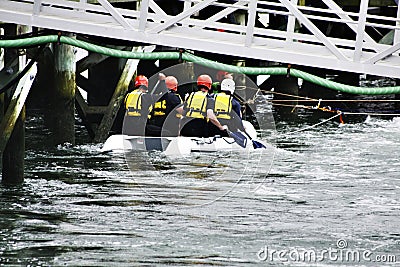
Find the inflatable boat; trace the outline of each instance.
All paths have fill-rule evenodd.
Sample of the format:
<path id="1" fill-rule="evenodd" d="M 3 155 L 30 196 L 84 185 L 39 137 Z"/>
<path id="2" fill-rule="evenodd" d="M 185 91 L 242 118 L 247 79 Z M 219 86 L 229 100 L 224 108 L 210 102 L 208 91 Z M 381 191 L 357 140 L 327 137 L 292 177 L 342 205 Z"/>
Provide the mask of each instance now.
<path id="1" fill-rule="evenodd" d="M 266 147 L 262 142 L 255 140 L 257 137 L 257 133 L 251 123 L 244 121 L 246 132 L 232 132 L 228 131 L 230 137 L 224 137 L 218 136 L 203 138 L 205 137 L 186 137 L 182 136 L 174 137 L 157 137 L 118 135 L 113 135 L 108 138 L 101 149 L 103 152 L 108 151 L 146 151 L 156 150 L 161 151 L 168 156 L 189 154 L 195 152 L 207 152 L 230 151 L 248 151 L 256 149 L 265 149 Z"/>

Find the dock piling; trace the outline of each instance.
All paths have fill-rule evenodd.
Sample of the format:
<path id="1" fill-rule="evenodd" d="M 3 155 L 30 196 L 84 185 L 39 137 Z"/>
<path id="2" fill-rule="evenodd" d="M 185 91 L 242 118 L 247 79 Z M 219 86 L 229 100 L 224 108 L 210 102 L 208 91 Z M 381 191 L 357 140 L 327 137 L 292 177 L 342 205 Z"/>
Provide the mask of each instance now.
<path id="1" fill-rule="evenodd" d="M 4 150 L 1 150 L 2 154 L 2 183 L 6 185 L 15 185 L 23 183 L 24 179 L 24 168 L 25 146 L 25 108 L 24 104 L 25 100 L 21 104 L 19 114 L 15 112 L 17 108 L 13 108 L 13 103 L 15 100 L 13 96 L 16 89 L 14 88 L 7 91 L 4 95 L 4 108 L 3 112 L 10 107 L 13 109 L 11 113 L 15 116 L 15 122 L 16 123 L 4 126 L 9 135 L 9 139 L 3 141 Z M 25 66 L 26 56 L 19 55 L 19 51 L 16 49 L 5 49 L 4 62 L 6 63 L 15 59 L 15 57 L 19 57 L 19 62 L 14 71 L 19 71 Z M 9 36 L 13 36 L 27 32 L 28 28 L 29 27 L 17 25 L 7 25 L 3 28 L 5 29 L 5 34 Z M 2 119 L 2 124 L 9 118 L 5 117 L 10 113 L 8 111 Z M 6 136 L 4 131 L 1 136 Z"/>
<path id="2" fill-rule="evenodd" d="M 69 45 L 61 44 L 54 44 L 54 64 L 55 68 L 54 77 L 54 85 L 49 94 L 51 100 L 49 104 L 50 127 L 53 133 L 53 141 L 55 145 L 66 143 L 75 144 L 75 99 L 76 77 L 75 71 L 76 67 L 75 58 L 74 47 Z"/>

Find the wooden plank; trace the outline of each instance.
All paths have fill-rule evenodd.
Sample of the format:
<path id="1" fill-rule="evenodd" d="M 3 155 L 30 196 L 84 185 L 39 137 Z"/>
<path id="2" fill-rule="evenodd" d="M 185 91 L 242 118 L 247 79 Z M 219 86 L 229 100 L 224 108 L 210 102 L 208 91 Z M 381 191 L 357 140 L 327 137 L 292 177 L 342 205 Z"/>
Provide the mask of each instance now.
<path id="1" fill-rule="evenodd" d="M 133 26 L 126 20 L 125 19 L 108 1 L 104 0 L 98 0 L 98 1 L 111 15 L 116 21 L 126 29 L 133 29 Z"/>
<path id="2" fill-rule="evenodd" d="M 139 60 L 133 59 L 128 59 L 126 63 L 123 71 L 120 78 L 110 102 L 108 106 L 108 110 L 104 115 L 101 121 L 97 130 L 96 135 L 93 142 L 101 142 L 105 141 L 114 122 L 115 118 L 127 92 L 129 84 L 138 66 Z M 141 47 L 135 47 L 131 50 L 135 52 L 141 51 L 144 49 Z"/>
<path id="3" fill-rule="evenodd" d="M 25 103 L 27 97 L 34 79 L 37 73 L 36 62 L 32 67 L 27 73 L 19 82 L 15 91 L 13 95 L 10 103 L 2 121 L 0 125 L 0 131 L 2 134 L 0 137 L 0 153 L 4 153 L 3 152 L 6 146 L 14 128 L 15 123 L 20 115 Z"/>
<path id="4" fill-rule="evenodd" d="M 110 56 L 103 55 L 96 53 L 92 53 L 78 61 L 76 67 L 76 74 L 80 74 L 80 73 L 97 64 L 103 61 L 109 57 Z"/>
<path id="5" fill-rule="evenodd" d="M 108 109 L 108 106 L 88 106 L 87 110 L 86 111 L 87 114 L 103 114 L 107 113 Z"/>
<path id="6" fill-rule="evenodd" d="M 82 95 L 78 89 L 79 88 L 76 88 L 75 93 L 75 99 L 77 106 L 75 106 L 79 109 L 79 113 L 83 115 L 83 117 L 86 117 L 87 113 L 88 106 Z"/>
<path id="7" fill-rule="evenodd" d="M 85 127 L 88 132 L 89 136 L 93 139 L 95 136 L 95 129 L 93 129 L 92 125 L 89 120 L 88 122 L 87 116 L 88 112 L 87 112 L 89 107 L 83 97 L 78 88 L 76 88 L 75 93 L 75 107 L 77 111 L 78 115 L 81 119 Z"/>
<path id="8" fill-rule="evenodd" d="M 76 83 L 78 86 L 80 88 L 87 92 L 91 91 L 90 90 L 93 86 L 89 79 L 80 74 L 77 73 L 76 76 Z"/>

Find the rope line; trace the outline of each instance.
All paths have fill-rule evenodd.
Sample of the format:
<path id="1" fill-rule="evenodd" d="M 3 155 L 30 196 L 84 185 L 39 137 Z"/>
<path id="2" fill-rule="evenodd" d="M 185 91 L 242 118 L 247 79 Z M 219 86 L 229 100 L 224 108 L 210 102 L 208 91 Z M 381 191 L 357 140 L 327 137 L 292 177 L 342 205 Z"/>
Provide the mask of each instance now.
<path id="1" fill-rule="evenodd" d="M 320 99 L 322 100 L 312 99 L 308 100 L 302 99 L 297 100 L 295 99 L 292 100 L 288 99 L 274 99 L 268 101 L 275 102 L 291 102 L 295 101 L 300 102 L 312 102 L 316 101 L 325 102 L 400 102 L 400 99 L 361 99 L 357 100 L 345 99 L 342 100 L 338 99 Z"/>
<path id="2" fill-rule="evenodd" d="M 377 116 L 400 116 L 400 113 L 382 113 L 366 112 L 342 112 L 342 114 L 347 115 L 360 115 Z"/>
<path id="3" fill-rule="evenodd" d="M 294 95 L 283 93 L 267 90 L 260 90 L 263 92 L 270 93 L 278 95 L 286 96 L 296 98 L 302 99 L 310 101 L 318 101 L 318 99 L 314 99 L 312 98 L 306 97 L 295 95 Z M 289 101 L 296 101 L 294 100 L 286 100 Z M 297 101 L 299 101 L 298 99 Z"/>
<path id="4" fill-rule="evenodd" d="M 282 106 L 287 107 L 293 107 L 292 112 L 297 108 L 302 108 L 312 110 L 318 110 L 328 112 L 333 112 L 343 115 L 360 115 L 379 116 L 400 116 L 400 113 L 387 113 L 367 112 L 359 112 L 343 111 L 335 109 L 331 109 L 324 107 L 316 107 L 301 105 L 296 105 L 282 104 L 272 103 L 272 105 Z"/>
<path id="5" fill-rule="evenodd" d="M 337 117 L 341 116 L 341 113 L 338 113 L 331 117 L 320 122 L 310 126 L 306 127 L 303 128 L 295 131 L 293 131 L 286 133 L 282 134 L 283 136 L 288 135 L 289 135 L 300 132 L 308 130 L 314 128 L 327 122 L 332 120 Z"/>

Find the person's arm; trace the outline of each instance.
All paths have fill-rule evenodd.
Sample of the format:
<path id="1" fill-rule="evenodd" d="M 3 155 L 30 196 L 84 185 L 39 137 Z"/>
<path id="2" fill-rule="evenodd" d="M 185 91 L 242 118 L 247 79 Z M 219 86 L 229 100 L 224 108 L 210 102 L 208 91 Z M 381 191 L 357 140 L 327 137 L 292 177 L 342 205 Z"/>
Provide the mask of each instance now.
<path id="1" fill-rule="evenodd" d="M 176 112 L 182 115 L 184 111 L 183 107 L 184 105 L 183 104 L 179 106 L 175 109 Z"/>
<path id="2" fill-rule="evenodd" d="M 221 131 L 226 130 L 229 128 L 225 125 L 221 125 L 214 113 L 212 109 L 207 109 L 207 118 L 216 126 L 217 126 Z"/>
<path id="3" fill-rule="evenodd" d="M 176 112 L 180 114 L 183 114 L 183 103 L 179 95 L 170 93 L 169 96 L 169 100 L 170 98 L 171 105 Z"/>
<path id="4" fill-rule="evenodd" d="M 215 102 L 213 98 L 209 97 L 208 97 L 207 101 L 206 114 L 207 118 L 217 127 L 222 131 L 228 129 L 228 128 L 226 125 L 222 126 L 215 115 L 214 111 Z"/>

